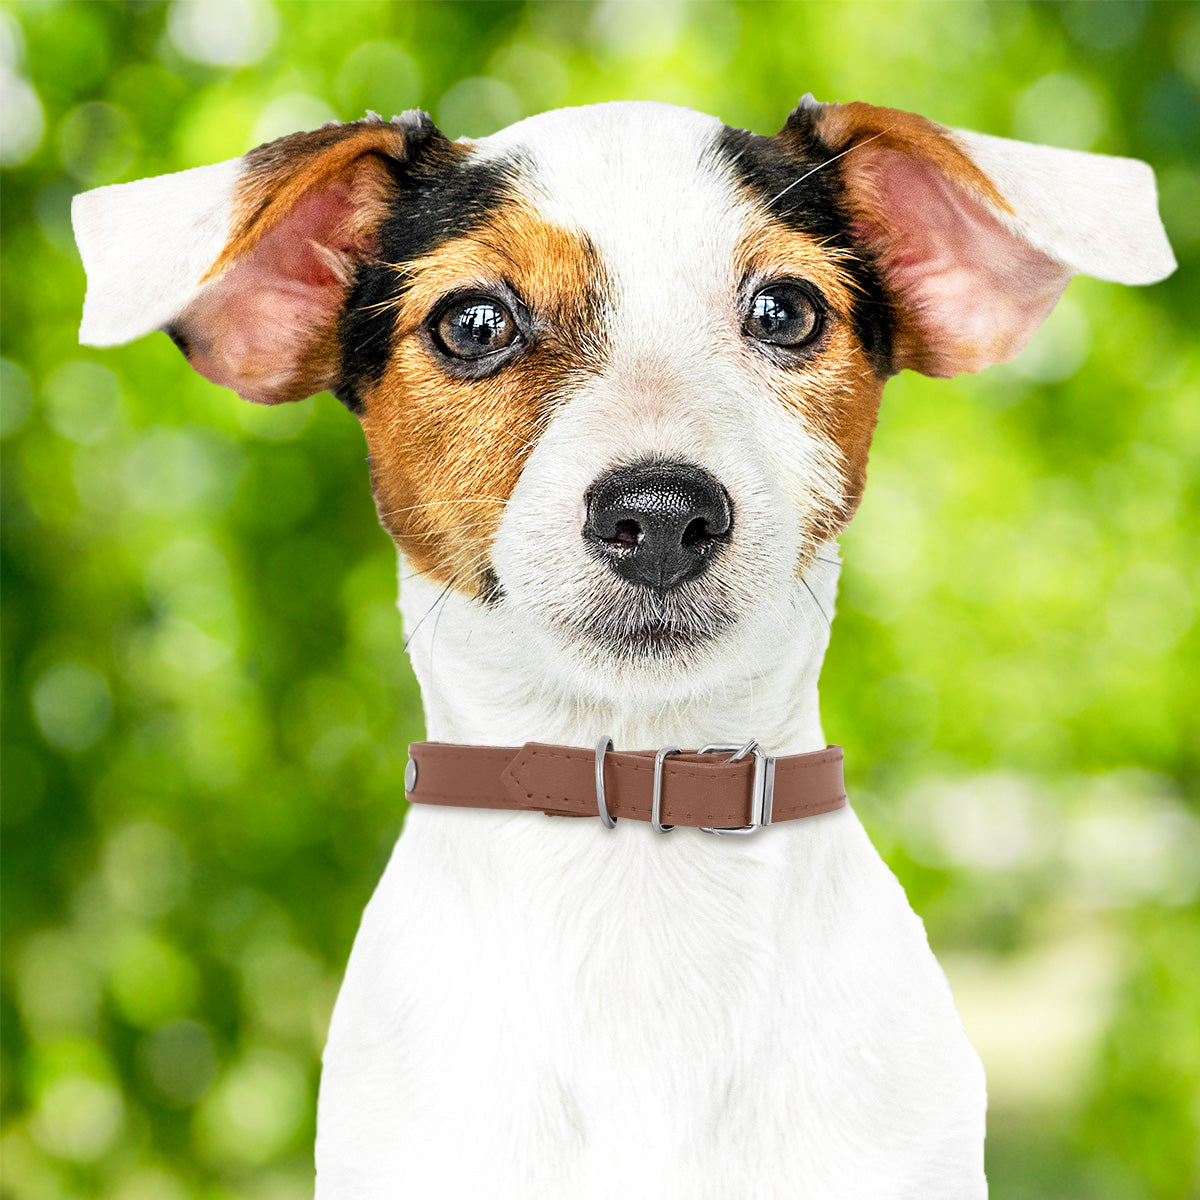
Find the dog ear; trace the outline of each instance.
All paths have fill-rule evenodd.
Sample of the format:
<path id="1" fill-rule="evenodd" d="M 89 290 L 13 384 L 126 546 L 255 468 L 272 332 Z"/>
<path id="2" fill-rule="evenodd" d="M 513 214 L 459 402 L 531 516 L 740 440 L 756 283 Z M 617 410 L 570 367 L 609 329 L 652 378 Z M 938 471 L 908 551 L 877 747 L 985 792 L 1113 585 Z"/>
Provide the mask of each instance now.
<path id="1" fill-rule="evenodd" d="M 1168 276 L 1176 265 L 1158 213 L 1153 171 L 1140 161 L 1030 144 L 981 134 L 949 130 L 911 113 L 859 103 L 821 105 L 806 96 L 779 136 L 804 139 L 806 154 L 834 158 L 846 188 L 854 237 L 875 255 L 897 302 L 894 366 L 945 377 L 1009 360 L 1019 352 L 1053 308 L 1073 273 L 1081 273 L 1124 284 L 1149 284 Z"/>
<path id="2" fill-rule="evenodd" d="M 385 121 L 371 114 L 368 119 L 288 136 L 255 149 L 240 159 L 170 175 L 96 189 L 74 198 L 73 223 L 88 281 L 79 340 L 85 344 L 105 346 L 126 342 L 160 327 L 169 333 L 199 373 L 255 402 L 270 403 L 302 399 L 335 383 L 338 367 L 337 325 L 355 265 L 377 252 L 377 233 L 396 188 L 396 173 L 418 143 L 435 138 L 450 146 L 421 113 Z"/>

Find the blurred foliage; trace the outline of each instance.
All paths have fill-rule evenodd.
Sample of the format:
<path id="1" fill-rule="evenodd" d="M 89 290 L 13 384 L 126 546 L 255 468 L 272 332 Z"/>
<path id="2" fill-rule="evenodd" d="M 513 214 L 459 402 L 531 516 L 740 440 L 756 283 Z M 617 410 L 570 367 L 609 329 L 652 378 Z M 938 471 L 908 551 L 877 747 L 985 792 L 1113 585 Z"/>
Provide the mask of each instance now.
<path id="1" fill-rule="evenodd" d="M 623 97 L 670 99 L 765 133 L 776 130 L 800 93 L 914 109 L 951 125 L 1151 160 L 1182 270 L 1164 285 L 1136 291 L 1080 279 L 1030 349 L 1012 366 L 949 383 L 903 375 L 888 387 L 864 507 L 843 543 L 848 565 L 823 689 L 827 733 L 847 746 L 855 801 L 929 927 L 991 1078 L 990 1173 L 996 1198 L 1178 1199 L 1200 1193 L 1200 974 L 1196 547 L 1200 422 L 1196 267 L 1200 244 L 1200 7 L 1181 3 L 425 3 L 178 0 L 168 3 L 26 3 L 0 9 L 3 150 L 4 720 L 3 1194 L 19 1199 L 297 1197 L 310 1193 L 314 1095 L 325 1024 L 358 918 L 401 823 L 405 744 L 421 735 L 420 702 L 403 656 L 392 545 L 375 524 L 358 424 L 327 395 L 277 412 L 254 409 L 190 373 L 164 336 L 102 353 L 75 344 L 83 281 L 68 222 L 75 191 L 234 157 L 262 140 L 330 119 L 425 106 L 451 136 L 483 134 L 545 107 Z"/>

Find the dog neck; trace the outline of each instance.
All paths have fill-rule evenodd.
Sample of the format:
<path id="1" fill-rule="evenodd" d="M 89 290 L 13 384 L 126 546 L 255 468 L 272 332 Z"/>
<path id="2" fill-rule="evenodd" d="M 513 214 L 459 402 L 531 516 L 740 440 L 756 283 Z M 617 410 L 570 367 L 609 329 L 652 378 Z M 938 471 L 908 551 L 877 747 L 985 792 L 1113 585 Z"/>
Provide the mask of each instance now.
<path id="1" fill-rule="evenodd" d="M 401 609 L 408 637 L 408 649 L 422 693 L 428 740 L 481 745 L 520 745 L 529 741 L 590 747 L 603 735 L 612 735 L 617 748 L 646 749 L 669 744 L 694 748 L 711 741 L 744 741 L 752 737 L 771 753 L 797 753 L 825 746 L 818 705 L 818 678 L 829 636 L 837 584 L 836 546 L 824 547 L 818 565 L 770 610 L 741 623 L 703 663 L 686 672 L 590 661 L 503 603 L 490 608 L 405 571 L 402 559 Z"/>

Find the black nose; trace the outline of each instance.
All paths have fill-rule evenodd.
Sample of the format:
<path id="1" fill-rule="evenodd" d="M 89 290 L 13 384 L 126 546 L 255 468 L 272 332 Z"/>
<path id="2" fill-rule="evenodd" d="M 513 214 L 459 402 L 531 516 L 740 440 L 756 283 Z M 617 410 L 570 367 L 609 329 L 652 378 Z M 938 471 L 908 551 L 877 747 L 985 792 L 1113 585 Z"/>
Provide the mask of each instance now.
<path id="1" fill-rule="evenodd" d="M 711 474 L 699 467 L 688 463 L 653 461 L 619 467 L 598 478 L 587 494 L 587 518 L 584 530 L 585 540 L 619 575 L 633 583 L 664 592 L 702 575 L 727 539 L 732 525 L 732 506 L 726 490 Z"/>

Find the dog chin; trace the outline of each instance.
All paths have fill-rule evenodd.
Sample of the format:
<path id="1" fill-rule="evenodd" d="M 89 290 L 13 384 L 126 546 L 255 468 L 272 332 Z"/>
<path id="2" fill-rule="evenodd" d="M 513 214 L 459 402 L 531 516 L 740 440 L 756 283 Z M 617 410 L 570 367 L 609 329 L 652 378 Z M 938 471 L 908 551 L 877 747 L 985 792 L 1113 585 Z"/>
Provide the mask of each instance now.
<path id="1" fill-rule="evenodd" d="M 630 663 L 649 662 L 664 664 L 691 659 L 718 636 L 719 631 L 662 622 L 626 627 L 593 627 L 581 631 L 591 644 L 610 658 Z"/>
<path id="2" fill-rule="evenodd" d="M 736 614 L 718 602 L 672 597 L 660 600 L 646 593 L 638 593 L 621 604 L 608 603 L 601 608 L 573 613 L 559 623 L 560 631 L 588 658 L 598 664 L 643 665 L 660 669 L 691 669 L 709 657 L 737 620 Z"/>

